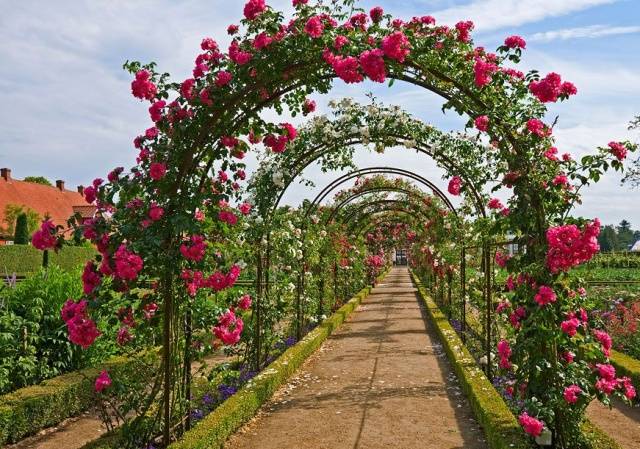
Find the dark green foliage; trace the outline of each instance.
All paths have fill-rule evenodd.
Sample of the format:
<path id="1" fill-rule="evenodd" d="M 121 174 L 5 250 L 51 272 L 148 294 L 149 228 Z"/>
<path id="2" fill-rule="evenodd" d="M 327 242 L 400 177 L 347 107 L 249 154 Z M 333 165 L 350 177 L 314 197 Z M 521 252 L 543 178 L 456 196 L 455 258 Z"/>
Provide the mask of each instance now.
<path id="1" fill-rule="evenodd" d="M 20 283 L 13 289 L 7 289 L 2 292 L 0 315 L 0 393 L 34 384 L 60 374 L 85 367 L 94 361 L 103 359 L 110 354 L 103 348 L 98 347 L 85 351 L 68 341 L 65 325 L 60 316 L 60 311 L 64 302 L 70 298 L 79 298 L 82 292 L 79 271 L 67 272 L 53 265 L 49 270 L 41 272 Z"/>
<path id="2" fill-rule="evenodd" d="M 20 389 L 12 393 L 0 396 L 0 445 L 6 442 L 15 442 L 27 436 L 32 435 L 47 427 L 55 425 L 65 419 L 76 415 L 87 409 L 96 403 L 94 388 L 94 381 L 102 369 L 107 369 L 113 377 L 125 376 L 137 376 L 143 379 L 147 371 L 134 368 L 138 365 L 138 360 L 134 358 L 115 357 L 99 368 L 92 368 L 67 374 L 45 381 L 40 384 Z"/>
<path id="3" fill-rule="evenodd" d="M 38 272 L 42 265 L 43 253 L 30 245 L 11 245 L 7 246 L 0 246 L 0 273 L 5 274 L 10 274 L 15 273 L 21 276 L 27 276 Z M 66 246 L 58 252 L 50 252 L 49 256 L 51 265 L 56 265 L 65 270 L 71 270 L 76 268 L 95 256 L 96 252 L 95 248 Z"/>
<path id="4" fill-rule="evenodd" d="M 29 182 L 48 186 L 52 186 L 52 183 L 46 178 L 42 176 L 28 176 L 23 179 L 24 182 Z"/>
<path id="5" fill-rule="evenodd" d="M 14 238 L 14 244 L 19 245 L 24 245 L 29 243 L 28 221 L 28 217 L 25 213 L 21 213 L 17 218 L 16 222 Z"/>

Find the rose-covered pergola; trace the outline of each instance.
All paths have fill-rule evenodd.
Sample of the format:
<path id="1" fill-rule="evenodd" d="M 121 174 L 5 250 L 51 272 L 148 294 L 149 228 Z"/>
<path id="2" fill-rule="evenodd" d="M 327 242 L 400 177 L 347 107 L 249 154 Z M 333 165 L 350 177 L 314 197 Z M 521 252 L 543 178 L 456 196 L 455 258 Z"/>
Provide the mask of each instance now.
<path id="1" fill-rule="evenodd" d="M 131 85 L 133 96 L 148 103 L 152 126 L 133 141 L 139 153 L 136 165 L 126 172 L 121 166 L 84 190 L 86 200 L 99 206 L 96 218 L 77 227 L 99 249 L 100 257 L 87 263 L 83 276 L 85 297 L 68 302 L 62 312 L 71 341 L 88 348 L 101 334 L 91 314 L 112 304 L 126 311 L 119 337 L 124 343 L 147 326 L 162 326 L 162 364 L 132 429 L 150 441 L 161 421 L 164 445 L 170 443 L 189 408 L 193 294 L 201 290 L 220 292 L 233 286 L 241 273 L 240 250 L 229 244 L 239 232 L 236 225 L 241 216 L 265 216 L 279 202 L 270 185 L 286 186 L 310 163 L 319 159 L 334 167 L 347 166 L 350 146 L 372 142 L 383 148 L 401 143 L 430 155 L 447 173 L 450 194 L 464 194 L 477 213 L 475 225 L 485 242 L 510 233 L 526 250 L 506 261 L 508 298 L 498 309 L 504 316 L 520 311 L 507 336 L 497 347 L 501 369 L 512 372 L 523 404 L 518 416 L 525 432 L 534 437 L 551 432 L 555 448 L 574 448 L 582 445 L 580 427 L 586 406 L 596 397 L 606 402 L 612 393 L 631 396 L 634 388 L 607 363 L 611 341 L 585 309 L 581 285 L 566 274 L 572 267 L 590 259 L 597 251 L 598 221 L 567 217 L 583 186 L 598 180 L 607 169 L 622 170 L 626 152 L 636 150 L 630 142 L 614 142 L 577 162 L 567 154 L 560 156 L 553 142 L 553 124 L 545 124 L 546 105 L 576 95 L 576 87 L 553 72 L 541 78 L 537 72 L 522 73 L 515 68 L 527 44 L 517 36 L 511 36 L 493 53 L 475 46 L 471 38 L 474 23 L 464 20 L 451 27 L 440 25 L 429 15 L 405 21 L 388 16 L 380 7 L 365 13 L 350 0 L 325 3 L 294 0 L 295 14 L 289 21 L 262 0 L 247 1 L 241 26 L 227 28 L 233 40 L 225 53 L 212 38 L 204 38 L 191 78 L 176 83 L 157 71 L 154 64 L 126 63 L 126 68 L 136 76 Z M 327 94 L 336 78 L 346 82 L 406 82 L 442 97 L 444 110 L 453 110 L 467 118 L 468 129 L 476 129 L 489 148 L 465 137 L 444 135 L 412 118 L 379 106 L 342 105 L 335 122 L 316 118 L 302 133 L 289 123 L 269 123 L 261 113 L 267 108 L 296 115 L 314 113 L 315 105 L 309 94 Z M 251 200 L 243 202 L 241 183 L 246 177 L 243 155 L 261 145 L 289 172 L 274 177 L 273 165 L 259 169 Z M 231 300 L 218 314 L 214 335 L 227 345 L 239 342 L 243 329 L 241 313 L 250 303 L 245 296 Z M 35 247 L 53 250 L 64 242 L 49 220 L 33 238 Z M 506 204 L 488 196 L 484 188 L 491 183 L 510 195 Z M 108 373 L 102 373 L 100 392 L 112 384 Z M 268 235 L 270 220 L 263 220 L 259 235 Z M 332 125 L 332 141 L 322 131 Z M 260 243 L 256 260 L 262 260 Z"/>

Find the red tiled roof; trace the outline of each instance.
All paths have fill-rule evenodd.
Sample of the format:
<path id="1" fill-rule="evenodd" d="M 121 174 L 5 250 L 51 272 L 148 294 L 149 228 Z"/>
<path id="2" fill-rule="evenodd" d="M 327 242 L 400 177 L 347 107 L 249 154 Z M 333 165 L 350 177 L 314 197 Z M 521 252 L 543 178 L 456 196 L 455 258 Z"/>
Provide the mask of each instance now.
<path id="1" fill-rule="evenodd" d="M 92 217 L 96 207 L 88 204 L 80 193 L 67 190 L 61 190 L 56 187 L 12 179 L 7 180 L 0 176 L 0 229 L 5 228 L 5 209 L 7 205 L 12 204 L 22 205 L 34 210 L 43 218 L 48 215 L 56 225 L 65 225 L 67 220 L 78 210 L 84 218 Z"/>

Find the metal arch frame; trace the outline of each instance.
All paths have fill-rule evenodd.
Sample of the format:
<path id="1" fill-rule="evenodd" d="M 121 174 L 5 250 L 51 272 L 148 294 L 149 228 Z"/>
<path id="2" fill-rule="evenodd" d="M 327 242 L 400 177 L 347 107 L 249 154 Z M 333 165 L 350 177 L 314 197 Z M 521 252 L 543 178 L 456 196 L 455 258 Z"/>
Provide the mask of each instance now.
<path id="1" fill-rule="evenodd" d="M 389 167 L 369 167 L 362 169 L 356 170 L 346 174 L 336 179 L 323 189 L 314 199 L 308 207 L 304 217 L 308 218 L 311 213 L 316 210 L 318 206 L 329 194 L 329 193 L 342 184 L 356 177 L 374 174 L 393 174 L 406 177 L 414 180 L 426 186 L 433 191 L 435 195 L 441 199 L 450 210 L 457 216 L 457 211 L 449 199 L 437 186 L 427 179 L 413 172 L 407 170 Z"/>
<path id="2" fill-rule="evenodd" d="M 409 189 L 405 189 L 400 187 L 387 187 L 381 186 L 360 191 L 351 195 L 334 207 L 330 215 L 324 222 L 325 225 L 333 220 L 343 208 L 350 204 L 357 199 L 369 194 L 384 192 L 402 193 L 416 198 L 420 197 L 419 193 Z"/>
<path id="3" fill-rule="evenodd" d="M 293 182 L 306 168 L 325 154 L 329 153 L 335 146 L 330 146 L 324 143 L 315 146 L 309 151 L 302 155 L 291 164 L 295 167 L 302 164 L 294 173 L 292 177 L 286 182 L 276 200 L 269 214 L 271 217 L 279 205 L 285 193 Z M 458 170 L 461 174 L 462 179 L 468 182 L 465 184 L 469 187 L 474 199 L 476 211 L 483 217 L 486 217 L 486 211 L 484 203 L 474 183 L 469 182 L 469 178 L 464 171 Z M 417 152 L 429 156 L 437 162 L 435 154 L 434 147 L 428 145 L 422 146 L 417 145 L 413 147 Z M 359 138 L 359 134 L 345 135 L 346 141 L 343 146 L 352 146 L 364 144 L 363 140 Z M 443 161 L 443 166 L 449 169 L 453 167 L 459 169 L 458 165 L 453 162 L 449 157 L 439 156 Z M 402 144 L 400 135 L 389 134 L 385 136 L 396 139 L 395 146 Z M 369 140 L 372 142 L 377 142 L 382 141 L 382 138 Z M 305 163 L 305 158 L 309 158 Z M 288 171 L 292 171 L 291 166 Z M 323 147 L 326 151 L 322 151 Z"/>

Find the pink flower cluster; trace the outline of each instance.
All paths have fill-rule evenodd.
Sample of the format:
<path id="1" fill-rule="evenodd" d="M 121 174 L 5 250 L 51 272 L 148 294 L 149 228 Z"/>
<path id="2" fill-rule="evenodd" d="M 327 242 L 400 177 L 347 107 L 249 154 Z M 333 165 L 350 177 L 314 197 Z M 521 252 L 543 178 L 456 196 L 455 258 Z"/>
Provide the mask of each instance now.
<path id="1" fill-rule="evenodd" d="M 150 166 L 149 174 L 152 180 L 158 181 L 162 179 L 165 175 L 167 170 L 166 165 L 167 164 L 157 162 L 153 162 Z"/>
<path id="2" fill-rule="evenodd" d="M 526 122 L 526 127 L 529 132 L 541 138 L 548 137 L 551 133 L 551 129 L 546 126 L 541 120 L 537 119 L 531 119 Z"/>
<path id="3" fill-rule="evenodd" d="M 539 81 L 534 81 L 529 84 L 529 90 L 538 100 L 544 103 L 549 102 L 556 102 L 559 97 L 568 97 L 577 93 L 576 87 L 571 82 L 562 82 L 560 75 L 552 72 Z"/>
<path id="4" fill-rule="evenodd" d="M 383 57 L 384 51 L 380 49 L 375 49 L 371 50 L 367 50 L 361 53 L 358 60 L 366 76 L 373 81 L 383 83 L 386 78 L 386 66 Z"/>
<path id="5" fill-rule="evenodd" d="M 143 69 L 137 72 L 134 79 L 131 84 L 131 90 L 134 97 L 142 99 L 151 100 L 157 95 L 157 88 L 154 83 L 150 79 L 151 75 L 149 71 Z"/>
<path id="6" fill-rule="evenodd" d="M 115 268 L 115 276 L 124 280 L 135 280 L 143 267 L 143 261 L 141 257 L 127 249 L 126 245 L 122 244 L 114 254 Z"/>
<path id="7" fill-rule="evenodd" d="M 462 180 L 459 176 L 454 176 L 450 181 L 448 185 L 448 192 L 453 195 L 456 196 L 460 195 L 461 190 Z"/>
<path id="8" fill-rule="evenodd" d="M 566 402 L 570 404 L 575 404 L 578 400 L 578 395 L 582 393 L 582 389 L 577 385 L 574 384 L 564 388 L 563 395 L 563 396 Z"/>
<path id="9" fill-rule="evenodd" d="M 226 275 L 220 271 L 215 272 L 206 278 L 201 271 L 184 270 L 181 274 L 181 278 L 184 280 L 186 289 L 191 296 L 195 296 L 198 290 L 202 288 L 209 288 L 217 292 L 233 286 L 237 280 L 241 271 L 239 266 L 233 265 L 230 270 Z"/>
<path id="10" fill-rule="evenodd" d="M 249 20 L 254 20 L 262 13 L 266 10 L 265 0 L 249 0 L 244 7 L 244 16 Z"/>
<path id="11" fill-rule="evenodd" d="M 206 242 L 204 236 L 200 235 L 194 235 L 190 237 L 188 244 L 186 243 L 181 244 L 180 248 L 180 252 L 185 259 L 197 262 L 201 261 L 204 257 L 206 250 Z"/>
<path id="12" fill-rule="evenodd" d="M 619 142 L 613 142 L 613 141 L 608 143 L 608 147 L 610 148 L 610 153 L 614 155 L 619 161 L 621 161 L 625 159 L 627 155 L 627 149 L 624 144 L 623 144 Z"/>
<path id="13" fill-rule="evenodd" d="M 548 247 L 547 256 L 547 265 L 554 274 L 560 271 L 566 271 L 572 267 L 588 261 L 599 251 L 599 246 L 597 238 L 600 232 L 600 221 L 596 218 L 592 223 L 588 223 L 582 232 L 575 224 L 553 227 L 548 229 L 546 235 Z"/>
<path id="14" fill-rule="evenodd" d="M 78 345 L 85 349 L 91 346 L 100 333 L 97 329 L 95 322 L 90 319 L 86 314 L 87 300 L 76 302 L 69 300 L 65 302 L 61 311 L 61 317 L 66 324 L 69 335 L 69 340 L 73 343 Z"/>
<path id="15" fill-rule="evenodd" d="M 94 386 L 95 391 L 99 393 L 101 392 L 112 385 L 112 381 L 107 371 L 106 370 L 102 370 L 99 376 L 96 378 Z"/>
<path id="16" fill-rule="evenodd" d="M 548 305 L 548 304 L 556 302 L 557 297 L 554 291 L 551 287 L 542 284 L 539 288 L 537 293 L 534 298 L 534 299 L 538 304 L 541 307 Z"/>
<path id="17" fill-rule="evenodd" d="M 521 49 L 525 49 L 526 47 L 526 43 L 525 41 L 522 37 L 515 35 L 506 38 L 504 42 L 504 45 L 509 48 L 514 49 L 518 48 Z"/>
<path id="18" fill-rule="evenodd" d="M 599 330 L 594 330 L 594 335 L 601 345 L 603 352 L 606 357 L 609 357 L 612 346 L 612 338 L 607 332 Z"/>
<path id="19" fill-rule="evenodd" d="M 245 294 L 239 299 L 238 303 L 238 307 L 242 310 L 248 310 L 251 306 L 252 302 L 252 298 L 249 294 Z"/>
<path id="20" fill-rule="evenodd" d="M 88 261 L 85 266 L 82 274 L 83 290 L 86 295 L 90 294 L 100 285 L 101 281 L 101 275 L 97 270 L 95 265 L 92 261 Z"/>
<path id="21" fill-rule="evenodd" d="M 288 143 L 294 140 L 297 136 L 297 131 L 294 126 L 288 123 L 282 123 L 281 125 L 283 132 L 282 134 L 276 137 L 274 134 L 270 134 L 265 137 L 264 142 L 265 146 L 269 147 L 272 151 L 276 153 L 280 153 L 284 152 Z"/>
<path id="22" fill-rule="evenodd" d="M 410 52 L 410 44 L 408 39 L 405 34 L 400 31 L 397 31 L 383 38 L 381 47 L 386 57 L 395 60 L 400 63 L 403 63 Z"/>
<path id="23" fill-rule="evenodd" d="M 538 437 L 542 432 L 544 428 L 544 423 L 536 418 L 529 416 L 527 412 L 523 412 L 518 419 L 519 423 L 523 428 L 526 433 L 534 437 Z"/>
<path id="24" fill-rule="evenodd" d="M 58 247 L 57 231 L 56 227 L 51 220 L 44 220 L 41 225 L 40 229 L 33 234 L 31 242 L 33 246 L 37 249 L 42 250 L 54 249 Z"/>
<path id="25" fill-rule="evenodd" d="M 628 377 L 616 378 L 616 368 L 609 364 L 595 364 L 598 371 L 599 380 L 597 380 L 595 385 L 596 389 L 607 395 L 611 394 L 617 389 L 621 389 L 626 398 L 630 400 L 634 399 L 636 396 L 636 391 L 631 381 Z"/>
<path id="26" fill-rule="evenodd" d="M 488 84 L 492 81 L 492 75 L 499 71 L 498 66 L 494 63 L 483 59 L 478 57 L 475 61 L 474 66 L 474 73 L 475 83 L 477 87 L 483 87 Z"/>
<path id="27" fill-rule="evenodd" d="M 213 329 L 214 335 L 227 345 L 234 345 L 238 343 L 244 326 L 241 318 L 235 315 L 234 309 L 230 309 L 221 315 L 218 319 L 218 324 Z"/>
<path id="28" fill-rule="evenodd" d="M 498 354 L 500 358 L 499 366 L 503 369 L 511 369 L 512 365 L 509 359 L 510 359 L 512 352 L 509 344 L 507 340 L 502 340 L 498 343 L 497 348 Z"/>
<path id="29" fill-rule="evenodd" d="M 476 128 L 480 131 L 486 132 L 488 129 L 489 124 L 489 120 L 488 116 L 484 115 L 478 117 L 474 120 L 474 124 Z"/>

